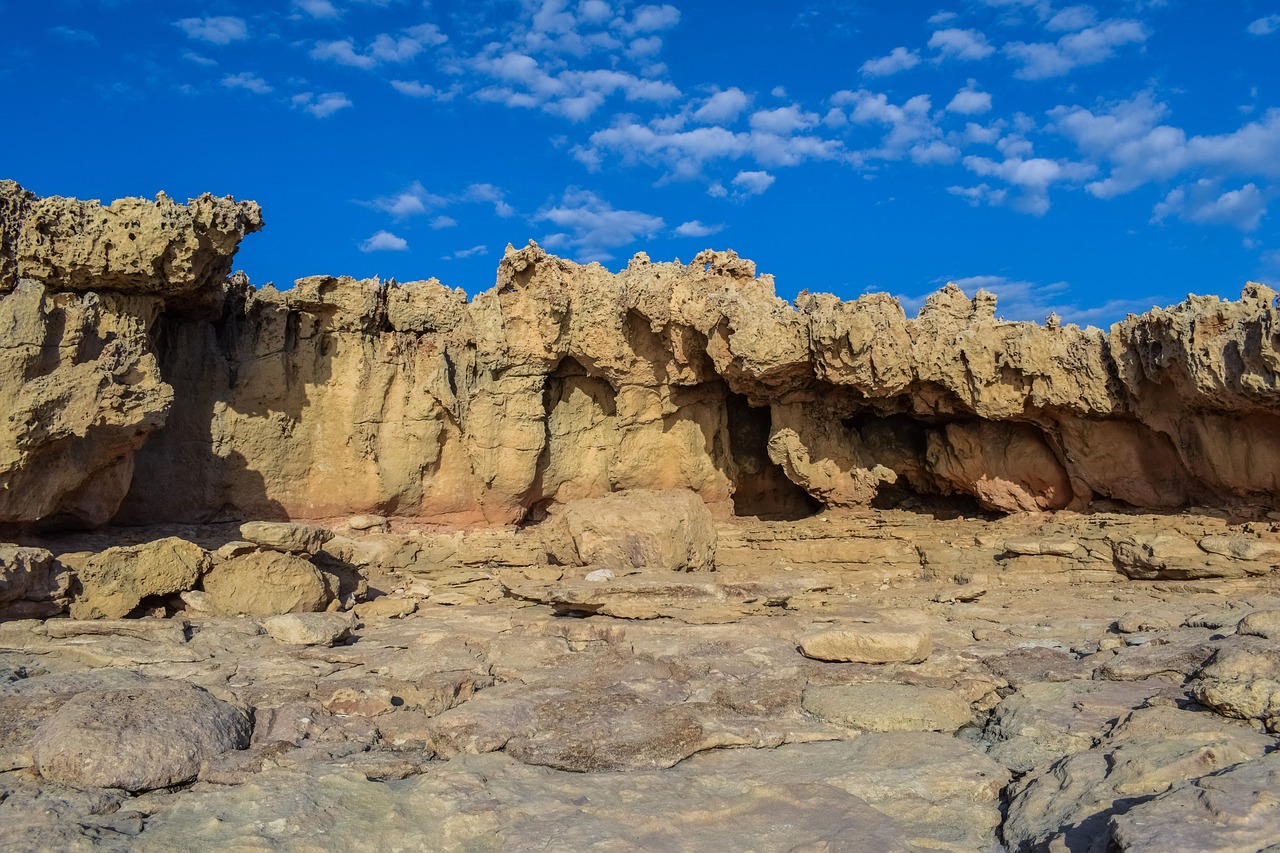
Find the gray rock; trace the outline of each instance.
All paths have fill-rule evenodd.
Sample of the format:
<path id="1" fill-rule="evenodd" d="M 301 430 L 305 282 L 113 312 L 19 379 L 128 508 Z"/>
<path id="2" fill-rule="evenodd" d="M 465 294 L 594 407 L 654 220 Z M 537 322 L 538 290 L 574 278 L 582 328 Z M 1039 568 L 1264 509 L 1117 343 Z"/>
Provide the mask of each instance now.
<path id="1" fill-rule="evenodd" d="M 822 718 L 838 725 L 860 730 L 877 732 L 922 731 L 954 732 L 972 722 L 973 715 L 969 703 L 960 696 L 948 690 L 891 683 L 870 682 L 848 685 L 812 686 L 805 690 L 802 704 L 805 709 Z"/>
<path id="2" fill-rule="evenodd" d="M 329 646 L 349 636 L 355 623 L 354 614 L 322 613 L 291 613 L 265 619 L 262 624 L 267 634 L 280 643 L 291 645 L 318 645 Z"/>
<path id="3" fill-rule="evenodd" d="M 196 778 L 202 762 L 226 751 L 248 747 L 251 727 L 247 713 L 195 686 L 178 682 L 153 682 L 132 688 L 88 691 L 74 696 L 37 729 L 33 742 L 33 762 L 41 777 L 75 787 L 97 787 L 141 791 L 171 786 Z"/>

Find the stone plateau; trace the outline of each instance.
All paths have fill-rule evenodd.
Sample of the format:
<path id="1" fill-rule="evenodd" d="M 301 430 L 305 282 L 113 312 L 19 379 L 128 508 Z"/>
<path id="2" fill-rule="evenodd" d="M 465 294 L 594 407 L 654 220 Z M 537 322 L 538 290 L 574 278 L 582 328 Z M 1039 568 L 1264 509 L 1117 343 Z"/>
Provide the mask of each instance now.
<path id="1" fill-rule="evenodd" d="M 944 288 L 912 319 L 889 296 L 780 298 L 750 261 L 710 249 L 684 265 L 636 257 L 618 274 L 549 256 L 534 244 L 506 251 L 493 288 L 472 298 L 443 285 L 311 276 L 282 291 L 230 271 L 240 239 L 264 227 L 258 205 L 213 197 L 95 202 L 39 197 L 0 181 L 0 759 L 0 848 L 7 850 L 376 850 L 1135 851 L 1280 849 L 1280 341 L 1275 291 L 1249 283 L 1238 302 L 1199 297 L 1100 329 L 999 321 L 993 297 Z"/>

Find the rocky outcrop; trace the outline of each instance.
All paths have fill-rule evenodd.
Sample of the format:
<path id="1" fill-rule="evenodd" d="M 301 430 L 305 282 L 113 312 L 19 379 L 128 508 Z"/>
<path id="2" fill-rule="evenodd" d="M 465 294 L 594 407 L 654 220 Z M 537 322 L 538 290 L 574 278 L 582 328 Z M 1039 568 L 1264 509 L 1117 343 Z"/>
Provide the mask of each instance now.
<path id="1" fill-rule="evenodd" d="M 238 239 L 262 225 L 256 206 L 206 196 L 191 202 L 125 200 L 109 205 L 32 197 L 10 183 L 4 189 L 6 280 L 0 323 L 15 345 L 0 350 L 10 417 L 0 427 L 0 520 L 182 521 L 343 517 L 364 514 L 467 524 L 537 520 L 549 505 L 636 489 L 688 489 L 717 512 L 793 519 L 825 506 L 867 506 L 952 496 L 1003 512 L 1085 508 L 1099 497 L 1144 508 L 1274 502 L 1280 485 L 1280 344 L 1274 291 L 1251 283 L 1236 302 L 1203 297 L 1127 319 L 1110 330 L 1001 321 L 990 293 L 968 297 L 952 285 L 931 296 L 915 319 L 883 293 L 848 301 L 805 292 L 791 304 L 775 296 L 772 278 L 732 252 L 703 251 L 690 263 L 654 263 L 641 253 L 617 274 L 549 256 L 536 245 L 507 250 L 493 288 L 472 298 L 432 280 L 408 283 L 312 276 L 283 291 L 226 275 Z"/>
<path id="2" fill-rule="evenodd" d="M 154 202 L 128 198 L 108 206 L 64 198 L 38 199 L 10 181 L 0 182 L 0 450 L 0 522 L 102 523 L 112 518 L 131 483 L 134 452 L 163 424 L 173 401 L 173 388 L 160 377 L 156 322 L 166 309 L 218 313 L 223 285 L 240 238 L 262 226 L 258 206 L 205 195 L 184 206 L 161 194 Z"/>

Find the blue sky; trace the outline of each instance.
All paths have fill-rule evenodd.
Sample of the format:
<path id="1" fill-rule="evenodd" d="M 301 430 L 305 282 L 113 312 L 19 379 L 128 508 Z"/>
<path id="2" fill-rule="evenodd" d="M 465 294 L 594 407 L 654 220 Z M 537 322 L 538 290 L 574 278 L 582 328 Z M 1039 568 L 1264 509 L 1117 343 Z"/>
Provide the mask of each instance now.
<path id="1" fill-rule="evenodd" d="M 474 293 L 489 287 L 505 244 L 535 240 L 559 255 L 618 268 L 636 251 L 688 261 L 702 247 L 732 248 L 777 276 L 779 295 L 824 290 L 848 298 L 879 289 L 902 296 L 909 309 L 948 280 L 999 294 L 1001 314 L 1010 319 L 1041 319 L 1052 309 L 1068 320 L 1102 325 L 1193 292 L 1235 296 L 1247 279 L 1280 285 L 1280 156 L 1280 0 L 1130 0 L 1077 4 L 1030 0 L 639 3 L 622 0 L 276 0 L 41 0 L 0 0 L 0 99 L 8 128 L 0 137 L 0 172 L 40 194 L 89 196 L 229 194 L 262 202 L 268 227 L 245 241 L 238 262 L 257 284 L 321 273 L 418 279 L 434 276 Z"/>

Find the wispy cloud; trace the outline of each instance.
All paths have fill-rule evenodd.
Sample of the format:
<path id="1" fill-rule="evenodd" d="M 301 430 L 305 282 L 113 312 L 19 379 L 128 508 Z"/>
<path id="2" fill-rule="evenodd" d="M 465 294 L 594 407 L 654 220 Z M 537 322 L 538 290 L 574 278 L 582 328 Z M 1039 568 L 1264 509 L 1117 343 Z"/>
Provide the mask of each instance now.
<path id="1" fill-rule="evenodd" d="M 934 32 L 928 42 L 928 46 L 936 51 L 940 59 L 952 59 L 966 61 L 983 60 L 995 52 L 995 48 L 991 46 L 982 32 L 972 29 L 949 28 Z"/>
<path id="2" fill-rule="evenodd" d="M 295 107 L 299 107 L 318 118 L 326 118 L 343 109 L 353 107 L 353 103 L 343 92 L 330 92 L 317 94 L 310 92 L 302 92 L 293 96 L 291 100 Z"/>
<path id="3" fill-rule="evenodd" d="M 242 89 L 260 95 L 270 94 L 275 89 L 259 76 L 248 72 L 234 74 L 230 74 L 223 77 L 221 82 L 224 87 L 235 89 Z"/>
<path id="4" fill-rule="evenodd" d="M 698 220 L 691 220 L 681 224 L 674 229 L 674 233 L 678 236 L 688 238 L 702 238 L 719 233 L 725 229 L 724 224 L 710 225 L 706 225 Z"/>
<path id="5" fill-rule="evenodd" d="M 1265 36 L 1270 35 L 1280 30 L 1280 14 L 1272 14 L 1252 21 L 1246 28 L 1248 33 L 1257 36 Z"/>
<path id="6" fill-rule="evenodd" d="M 458 260 L 476 256 L 483 256 L 488 254 L 488 246 L 481 244 L 464 249 L 454 251 L 452 254 L 444 256 L 442 259 L 447 261 L 452 260 Z"/>
<path id="7" fill-rule="evenodd" d="M 643 237 L 650 238 L 665 228 L 663 218 L 632 210 L 618 210 L 592 191 L 571 187 L 565 191 L 560 199 L 543 208 L 534 217 L 534 221 L 547 221 L 561 230 L 546 236 L 542 241 L 543 245 L 554 250 L 571 249 L 579 259 L 601 261 L 614 259 L 609 250 L 628 245 Z"/>
<path id="8" fill-rule="evenodd" d="M 1112 19 L 1076 32 L 1070 33 L 1051 43 L 1035 43 L 1011 42 L 1004 47 L 1004 52 L 1022 66 L 1014 75 L 1025 80 L 1040 80 L 1064 75 L 1078 67 L 1098 64 L 1112 58 L 1120 46 L 1143 43 L 1150 35 L 1145 25 L 1136 20 Z"/>
<path id="9" fill-rule="evenodd" d="M 1267 210 L 1267 194 L 1255 184 L 1250 182 L 1237 189 L 1223 191 L 1220 180 L 1201 179 L 1193 184 L 1171 190 L 1153 210 L 1153 222 L 1160 222 L 1169 217 L 1175 217 L 1183 221 L 1203 225 L 1228 225 L 1246 233 L 1257 230 Z"/>
<path id="10" fill-rule="evenodd" d="M 901 46 L 893 49 L 888 55 L 868 60 L 861 65 L 860 71 L 863 75 L 872 76 L 887 76 L 913 68 L 921 62 L 920 58 L 917 52 L 910 50 Z"/>
<path id="11" fill-rule="evenodd" d="M 201 18 L 197 17 L 185 18 L 175 22 L 175 26 L 183 30 L 190 38 L 218 45 L 226 45 L 249 38 L 247 24 L 242 18 L 229 16 L 218 16 Z"/>

